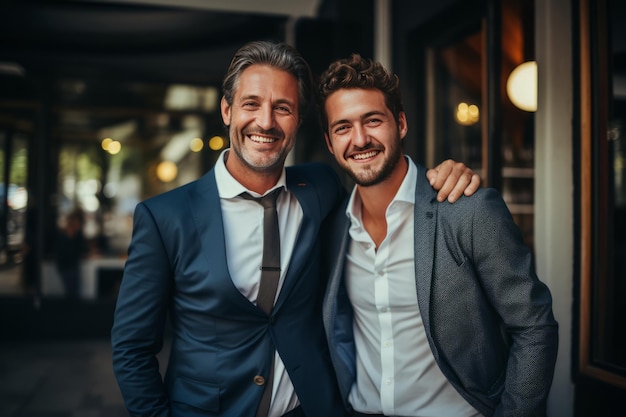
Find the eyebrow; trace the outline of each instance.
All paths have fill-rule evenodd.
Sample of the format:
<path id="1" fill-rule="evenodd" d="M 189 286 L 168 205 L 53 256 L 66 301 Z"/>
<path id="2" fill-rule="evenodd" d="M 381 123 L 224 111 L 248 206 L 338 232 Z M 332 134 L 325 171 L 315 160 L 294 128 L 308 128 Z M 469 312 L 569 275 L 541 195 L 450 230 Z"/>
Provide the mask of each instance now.
<path id="1" fill-rule="evenodd" d="M 298 105 L 290 100 L 284 98 L 276 101 L 275 104 L 286 104 L 295 109 L 297 106 Z"/>
<path id="2" fill-rule="evenodd" d="M 275 104 L 286 104 L 294 108 L 297 108 L 296 103 L 295 103 L 290 100 L 285 98 L 281 98 L 272 103 Z M 243 96 L 240 97 L 240 101 L 243 101 L 251 99 L 254 100 L 260 100 L 261 98 L 259 95 L 251 94 Z"/>
<path id="3" fill-rule="evenodd" d="M 384 112 L 376 110 L 374 110 L 366 113 L 359 117 L 360 120 L 366 119 L 373 116 L 386 116 Z M 345 123 L 349 123 L 349 120 L 345 119 L 341 119 L 329 124 L 329 128 L 333 128 L 337 125 Z"/>

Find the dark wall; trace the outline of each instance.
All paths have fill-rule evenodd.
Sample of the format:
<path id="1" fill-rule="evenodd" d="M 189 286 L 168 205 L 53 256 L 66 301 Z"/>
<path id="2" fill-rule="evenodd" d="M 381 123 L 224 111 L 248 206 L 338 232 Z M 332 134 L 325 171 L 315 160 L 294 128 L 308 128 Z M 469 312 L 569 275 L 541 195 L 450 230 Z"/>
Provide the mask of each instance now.
<path id="1" fill-rule="evenodd" d="M 358 53 L 367 57 L 373 57 L 373 17 L 374 5 L 373 0 L 339 0 L 323 2 L 320 8 L 319 17 L 315 19 L 300 19 L 296 25 L 295 46 L 308 61 L 316 81 L 332 61 L 346 57 L 353 53 Z M 346 174 L 338 168 L 333 157 L 327 149 L 319 123 L 317 112 L 312 112 L 307 119 L 300 130 L 295 148 L 295 156 L 296 162 L 302 162 L 313 161 L 324 162 L 334 167 L 347 186 L 351 184 Z"/>

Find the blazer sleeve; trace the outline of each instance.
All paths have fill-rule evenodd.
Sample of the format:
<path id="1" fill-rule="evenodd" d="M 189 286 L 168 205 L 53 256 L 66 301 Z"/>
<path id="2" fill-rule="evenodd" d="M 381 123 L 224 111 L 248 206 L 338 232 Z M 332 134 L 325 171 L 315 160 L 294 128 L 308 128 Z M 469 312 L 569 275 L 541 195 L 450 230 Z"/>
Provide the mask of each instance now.
<path id="1" fill-rule="evenodd" d="M 477 270 L 484 291 L 503 322 L 510 345 L 504 388 L 500 403 L 495 410 L 494 416 L 514 415 L 535 416 L 545 415 L 546 400 L 551 385 L 558 347 L 558 327 L 552 312 L 552 298 L 546 285 L 539 280 L 535 272 L 531 251 L 524 243 L 520 232 L 503 200 L 494 189 L 485 189 L 484 198 L 478 198 L 472 217 L 472 246 L 474 266 Z"/>
<path id="2" fill-rule="evenodd" d="M 144 203 L 139 203 L 135 210 L 133 224 L 133 232 L 127 260 L 116 306 L 111 337 L 113 369 L 130 415 L 135 416 L 167 416 L 169 412 L 169 402 L 164 389 L 156 355 L 161 350 L 172 272 L 155 218 Z"/>

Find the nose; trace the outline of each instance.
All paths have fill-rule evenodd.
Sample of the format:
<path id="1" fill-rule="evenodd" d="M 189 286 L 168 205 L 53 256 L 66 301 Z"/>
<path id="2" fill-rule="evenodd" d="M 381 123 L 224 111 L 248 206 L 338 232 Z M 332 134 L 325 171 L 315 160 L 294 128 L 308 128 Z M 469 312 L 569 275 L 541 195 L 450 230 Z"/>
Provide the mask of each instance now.
<path id="1" fill-rule="evenodd" d="M 371 142 L 371 140 L 364 127 L 360 123 L 356 123 L 353 127 L 353 134 L 352 141 L 355 147 L 364 148 Z"/>
<path id="2" fill-rule="evenodd" d="M 272 128 L 274 124 L 274 116 L 273 107 L 270 105 L 262 105 L 259 110 L 257 118 L 257 123 L 259 127 L 265 130 L 268 130 Z"/>

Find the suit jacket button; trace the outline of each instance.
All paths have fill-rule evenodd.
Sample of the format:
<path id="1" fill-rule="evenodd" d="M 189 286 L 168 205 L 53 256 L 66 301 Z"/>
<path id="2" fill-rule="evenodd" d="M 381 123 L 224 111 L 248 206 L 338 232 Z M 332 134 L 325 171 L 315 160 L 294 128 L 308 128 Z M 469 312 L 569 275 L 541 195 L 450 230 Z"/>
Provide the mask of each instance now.
<path id="1" fill-rule="evenodd" d="M 261 386 L 265 384 L 265 380 L 263 376 L 258 375 L 256 376 L 255 376 L 253 380 L 256 385 Z"/>

